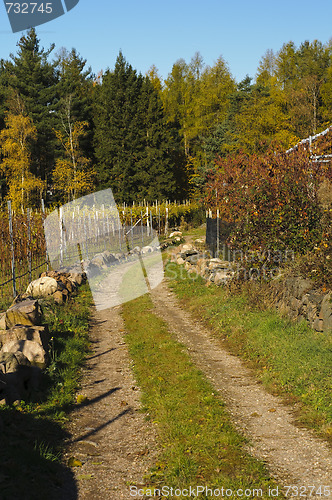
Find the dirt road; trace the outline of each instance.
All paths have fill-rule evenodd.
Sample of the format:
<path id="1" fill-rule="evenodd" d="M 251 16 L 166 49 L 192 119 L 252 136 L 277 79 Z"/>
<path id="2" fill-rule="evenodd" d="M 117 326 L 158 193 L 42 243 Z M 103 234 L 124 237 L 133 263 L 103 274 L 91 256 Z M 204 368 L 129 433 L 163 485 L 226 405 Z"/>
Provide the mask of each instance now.
<path id="1" fill-rule="evenodd" d="M 125 343 L 124 329 L 119 306 L 95 313 L 91 330 L 94 353 L 89 359 L 84 373 L 83 384 L 80 393 L 88 397 L 87 404 L 79 408 L 74 415 L 69 429 L 72 435 L 66 458 L 75 457 L 83 462 L 83 466 L 74 468 L 78 491 L 78 495 L 73 491 L 63 491 L 63 498 L 85 500 L 130 499 L 129 488 L 130 481 L 140 485 L 144 474 L 158 457 L 156 430 L 151 423 L 146 422 L 140 410 L 139 391 L 135 384 Z M 319 487 L 331 487 L 332 469 L 332 454 L 328 446 L 309 431 L 295 426 L 293 409 L 284 405 L 280 399 L 267 393 L 237 356 L 230 355 L 220 342 L 211 338 L 211 333 L 184 310 L 165 281 L 151 292 L 156 313 L 168 323 L 170 329 L 186 347 L 195 364 L 202 370 L 226 403 L 235 425 L 250 438 L 251 444 L 249 451 L 266 463 L 272 474 L 282 485 L 295 487 L 288 493 L 303 498 L 330 498 L 327 494 L 315 494 Z"/>

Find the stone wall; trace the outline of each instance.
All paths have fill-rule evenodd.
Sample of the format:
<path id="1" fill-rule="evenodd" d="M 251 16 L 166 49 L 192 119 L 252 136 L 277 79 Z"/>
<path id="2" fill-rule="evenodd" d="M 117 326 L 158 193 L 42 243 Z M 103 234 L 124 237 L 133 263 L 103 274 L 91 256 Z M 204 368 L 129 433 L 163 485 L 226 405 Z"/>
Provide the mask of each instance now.
<path id="1" fill-rule="evenodd" d="M 290 277 L 286 278 L 280 277 L 271 281 L 268 288 L 264 288 L 264 293 L 270 293 L 270 297 L 275 306 L 282 314 L 286 314 L 292 318 L 299 320 L 303 319 L 307 321 L 311 328 L 319 332 L 328 331 L 332 331 L 332 292 L 324 293 L 313 289 L 313 283 L 309 280 L 298 277 Z M 229 280 L 236 279 L 236 273 L 232 268 L 232 263 L 216 258 L 212 258 L 205 252 L 200 251 L 193 245 L 189 244 L 185 244 L 173 250 L 171 257 L 171 261 L 183 266 L 189 274 L 202 276 L 206 281 L 208 285 L 213 285 L 220 286 L 226 284 Z"/>
<path id="2" fill-rule="evenodd" d="M 290 277 L 277 280 L 271 282 L 271 295 L 276 308 L 282 313 L 290 316 L 291 318 L 300 320 L 303 319 L 307 321 L 311 328 L 319 332 L 328 331 L 332 331 L 332 292 L 323 293 L 313 288 L 313 284 L 310 280 L 297 277 Z"/>

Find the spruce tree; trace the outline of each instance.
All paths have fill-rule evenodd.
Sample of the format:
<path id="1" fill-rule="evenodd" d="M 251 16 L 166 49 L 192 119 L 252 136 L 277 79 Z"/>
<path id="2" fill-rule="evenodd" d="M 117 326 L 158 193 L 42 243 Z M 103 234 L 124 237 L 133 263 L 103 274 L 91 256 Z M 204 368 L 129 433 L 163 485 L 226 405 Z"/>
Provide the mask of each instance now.
<path id="1" fill-rule="evenodd" d="M 144 198 L 148 200 L 162 199 L 166 197 L 173 198 L 176 192 L 175 169 L 174 160 L 178 154 L 179 141 L 173 140 L 177 133 L 166 122 L 163 106 L 159 92 L 148 77 L 144 77 L 133 69 L 120 52 L 116 62 L 114 71 L 106 71 L 102 83 L 96 90 L 95 111 L 95 146 L 98 163 L 98 177 L 100 188 L 111 187 L 117 202 L 130 202 Z M 179 169 L 183 168 L 180 162 Z"/>
<path id="2" fill-rule="evenodd" d="M 38 177 L 43 180 L 48 179 L 54 164 L 55 137 L 52 131 L 53 125 L 53 115 L 56 98 L 56 87 L 57 81 L 55 69 L 55 65 L 48 62 L 48 57 L 54 48 L 53 44 L 47 51 L 40 47 L 38 38 L 35 30 L 33 27 L 28 33 L 22 36 L 18 43 L 18 50 L 17 55 L 11 55 L 11 60 L 4 62 L 3 70 L 5 74 L 6 81 L 8 88 L 12 89 L 22 98 L 27 114 L 33 122 L 37 131 L 37 139 L 34 145 L 31 156 L 32 168 L 32 172 Z"/>
<path id="3" fill-rule="evenodd" d="M 73 122 L 84 122 L 88 123 L 85 136 L 80 139 L 80 147 L 85 157 L 94 160 L 93 151 L 93 75 L 90 67 L 86 68 L 86 60 L 81 57 L 74 47 L 69 53 L 66 49 L 62 48 L 58 53 L 56 60 L 57 73 L 59 82 L 57 86 L 57 97 L 58 101 L 56 105 L 55 119 L 57 123 L 54 126 L 57 130 L 63 128 L 62 125 L 64 112 L 68 107 L 68 103 L 70 100 L 70 112 Z"/>
<path id="4" fill-rule="evenodd" d="M 147 76 L 143 81 L 138 109 L 138 113 L 141 117 L 142 136 L 143 144 L 142 151 L 133 179 L 137 192 L 141 194 L 141 197 L 151 200 L 174 196 L 176 188 L 174 170 L 171 153 L 175 149 L 171 142 L 171 138 L 164 114 L 163 107 L 159 94 Z"/>
<path id="5" fill-rule="evenodd" d="M 143 79 L 125 60 L 121 52 L 117 58 L 114 71 L 107 71 L 103 78 L 102 85 L 96 90 L 95 109 L 95 151 L 98 162 L 97 167 L 99 184 L 100 188 L 111 187 L 117 202 L 131 201 L 134 188 L 133 176 L 135 172 L 135 167 L 142 149 L 142 143 L 140 118 L 137 112 L 139 97 Z"/>

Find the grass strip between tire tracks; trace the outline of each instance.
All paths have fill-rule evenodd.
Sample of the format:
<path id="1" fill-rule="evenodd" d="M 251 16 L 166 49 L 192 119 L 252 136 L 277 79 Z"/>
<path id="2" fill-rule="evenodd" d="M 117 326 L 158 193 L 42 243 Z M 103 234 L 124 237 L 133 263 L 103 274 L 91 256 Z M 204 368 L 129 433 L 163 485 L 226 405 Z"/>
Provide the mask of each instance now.
<path id="1" fill-rule="evenodd" d="M 136 379 L 142 390 L 143 409 L 151 420 L 157 424 L 160 440 L 163 450 L 159 461 L 150 473 L 146 483 L 146 492 L 164 486 L 182 489 L 204 485 L 212 489 L 225 488 L 233 491 L 249 489 L 257 489 L 262 491 L 261 498 L 269 498 L 268 490 L 275 487 L 275 483 L 269 476 L 263 464 L 248 454 L 245 450 L 246 441 L 232 426 L 228 413 L 223 403 L 204 376 L 192 363 L 185 347 L 179 343 L 168 329 L 167 324 L 154 313 L 151 299 L 148 294 L 123 305 L 123 310 L 128 348 L 133 361 Z M 198 498 L 212 498 L 202 493 Z"/>

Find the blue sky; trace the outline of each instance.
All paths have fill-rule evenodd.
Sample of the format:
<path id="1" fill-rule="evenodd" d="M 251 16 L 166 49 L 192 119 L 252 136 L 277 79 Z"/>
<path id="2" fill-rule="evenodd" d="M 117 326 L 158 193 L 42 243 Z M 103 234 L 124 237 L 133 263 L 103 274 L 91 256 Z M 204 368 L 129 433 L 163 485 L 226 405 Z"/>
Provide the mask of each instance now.
<path id="1" fill-rule="evenodd" d="M 312 0 L 279 0 L 275 2 L 263 0 L 123 0 L 80 0 L 79 4 L 64 16 L 36 28 L 42 46 L 48 48 L 53 41 L 57 50 L 64 46 L 69 50 L 74 46 L 96 73 L 102 69 L 114 67 L 115 60 L 120 49 L 129 63 L 140 72 L 145 73 L 153 63 L 158 67 L 161 77 L 166 78 L 176 60 L 183 57 L 188 63 L 196 51 L 200 52 L 206 64 L 212 65 L 220 55 L 225 59 L 233 76 L 240 81 L 248 74 L 254 78 L 260 59 L 267 49 L 279 50 L 283 44 L 292 39 L 297 46 L 304 41 L 317 39 L 326 44 L 332 37 L 332 0 L 321 0 L 315 4 Z M 16 53 L 16 44 L 20 37 L 20 33 L 12 34 L 4 5 L 0 2 L 0 58 L 8 58 L 10 53 Z"/>

